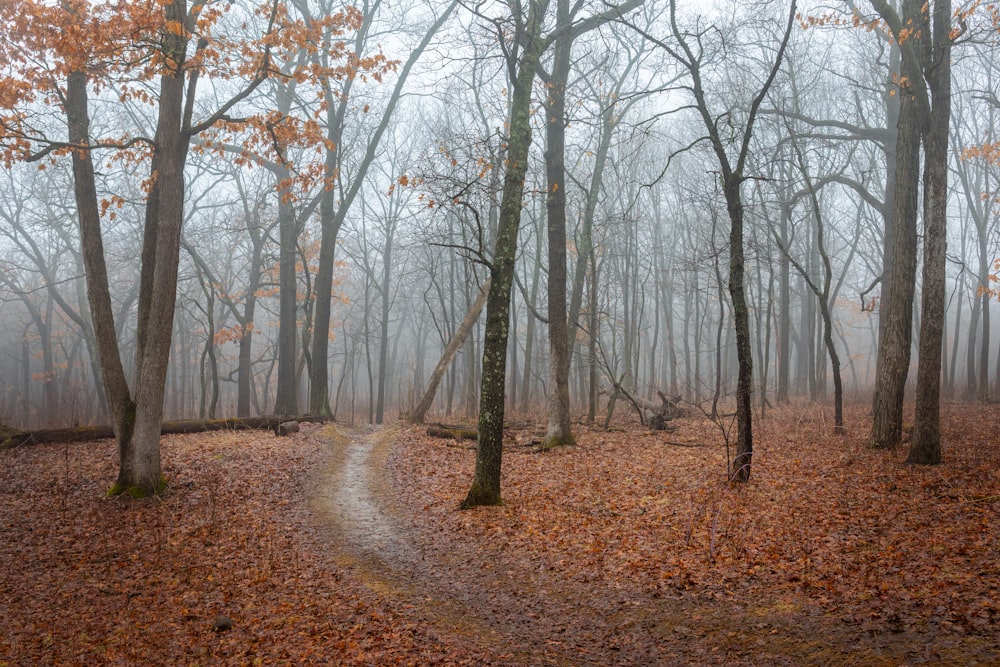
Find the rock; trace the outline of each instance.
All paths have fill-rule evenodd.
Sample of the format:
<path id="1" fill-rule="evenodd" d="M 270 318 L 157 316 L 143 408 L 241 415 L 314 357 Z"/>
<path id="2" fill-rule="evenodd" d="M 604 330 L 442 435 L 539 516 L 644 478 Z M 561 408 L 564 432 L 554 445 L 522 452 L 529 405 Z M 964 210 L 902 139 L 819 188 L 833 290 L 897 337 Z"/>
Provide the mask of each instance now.
<path id="1" fill-rule="evenodd" d="M 290 434 L 299 432 L 299 421 L 287 421 L 279 424 L 277 430 L 277 436 L 286 436 Z"/>
<path id="2" fill-rule="evenodd" d="M 215 620 L 212 627 L 214 632 L 222 632 L 231 629 L 233 625 L 232 619 L 224 615 L 219 615 Z"/>

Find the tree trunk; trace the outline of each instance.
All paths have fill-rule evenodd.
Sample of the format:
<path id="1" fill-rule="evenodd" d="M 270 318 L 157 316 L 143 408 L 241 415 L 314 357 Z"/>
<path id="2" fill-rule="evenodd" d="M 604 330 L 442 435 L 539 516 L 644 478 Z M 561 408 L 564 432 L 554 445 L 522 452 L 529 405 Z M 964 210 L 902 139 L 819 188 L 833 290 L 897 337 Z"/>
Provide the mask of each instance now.
<path id="1" fill-rule="evenodd" d="M 253 363 L 252 356 L 253 328 L 257 298 L 256 293 L 259 284 L 260 272 L 260 250 L 255 248 L 253 261 L 250 268 L 250 277 L 240 327 L 237 375 L 237 417 L 249 417 L 251 410 L 251 403 L 252 367 Z"/>
<path id="2" fill-rule="evenodd" d="M 531 2 L 525 24 L 519 27 L 519 44 L 523 50 L 517 66 L 510 109 L 507 169 L 505 175 L 495 249 L 491 265 L 491 285 L 487 302 L 487 315 L 483 347 L 479 421 L 478 425 L 479 437 L 473 481 L 467 496 L 461 505 L 462 509 L 483 505 L 502 505 L 500 490 L 503 428 L 505 408 L 505 387 L 510 303 L 521 211 L 531 138 L 530 108 L 533 81 L 544 45 L 541 39 L 541 26 L 548 0 Z"/>
<path id="3" fill-rule="evenodd" d="M 909 367 L 917 257 L 917 237 L 916 224 L 920 167 L 920 141 L 931 120 L 931 109 L 926 95 L 924 74 L 920 63 L 930 35 L 923 29 L 914 30 L 913 26 L 929 27 L 920 0 L 904 0 L 902 18 L 883 0 L 873 0 L 873 5 L 895 34 L 900 47 L 901 63 L 900 108 L 895 162 L 896 166 L 892 227 L 891 266 L 886 280 L 884 272 L 883 306 L 873 402 L 873 423 L 870 444 L 878 449 L 896 447 L 901 440 L 904 391 Z M 940 392 L 940 337 L 935 351 L 927 351 L 936 357 L 938 366 L 936 383 Z M 930 288 L 933 294 L 937 288 L 932 284 Z M 899 38 L 907 30 L 906 39 Z M 945 29 L 946 36 L 951 27 Z"/>
<path id="4" fill-rule="evenodd" d="M 790 262 L 786 253 L 782 253 L 779 262 L 779 297 L 778 320 L 777 357 L 777 378 L 776 401 L 780 404 L 788 403 L 789 397 L 791 354 L 790 354 L 791 312 L 790 281 Z M 782 248 L 789 248 L 789 223 L 791 216 L 791 205 L 787 200 L 782 202 L 780 217 L 780 233 L 778 241 Z"/>
<path id="5" fill-rule="evenodd" d="M 525 336 L 525 347 L 521 387 L 521 408 L 523 412 L 527 412 L 530 406 L 530 401 L 532 381 L 532 367 L 534 356 L 534 346 L 536 335 L 536 318 L 533 312 L 538 302 L 538 293 L 540 285 L 540 278 L 542 259 L 542 235 L 537 233 L 531 283 L 530 303 L 526 303 L 528 312 Z"/>
<path id="6" fill-rule="evenodd" d="M 737 430 L 736 450 L 731 469 L 731 481 L 746 482 L 750 478 L 753 447 L 752 424 L 752 399 L 753 369 L 748 310 L 744 287 L 745 255 L 743 244 L 744 228 L 744 211 L 741 191 L 755 120 L 761 104 L 779 71 L 788 44 L 796 13 L 796 1 L 792 0 L 784 32 L 768 77 L 750 103 L 738 153 L 734 164 L 727 153 L 728 145 L 719 134 L 718 117 L 710 111 L 701 77 L 703 50 L 693 51 L 687 41 L 687 35 L 679 29 L 676 19 L 676 2 L 671 1 L 670 14 L 672 32 L 683 53 L 682 63 L 692 77 L 691 92 L 695 99 L 695 105 L 702 119 L 712 147 L 720 166 L 722 186 L 731 224 L 729 240 L 729 291 L 732 302 L 735 327 L 738 369 L 736 400 Z"/>
<path id="7" fill-rule="evenodd" d="M 729 291 L 732 302 L 736 336 L 738 371 L 736 399 L 737 427 L 736 451 L 732 464 L 731 477 L 734 481 L 745 482 L 750 478 L 753 448 L 752 423 L 752 398 L 753 370 L 749 323 L 749 311 L 746 302 L 744 280 L 745 255 L 743 244 L 743 206 L 740 192 L 742 176 L 735 174 L 729 176 L 723 183 L 731 225 L 729 243 L 730 258 L 729 267 Z"/>
<path id="8" fill-rule="evenodd" d="M 925 72 L 931 93 L 932 105 L 928 128 L 924 136 L 925 161 L 924 174 L 924 251 L 921 328 L 919 338 L 919 358 L 913 439 L 907 462 L 917 464 L 937 464 L 941 462 L 940 434 L 940 394 L 942 377 L 941 360 L 945 311 L 948 177 L 948 140 L 950 125 L 951 69 L 951 0 L 935 0 L 933 7 L 933 46 L 929 63 L 925 63 Z"/>
<path id="9" fill-rule="evenodd" d="M 297 317 L 298 308 L 296 258 L 297 251 L 298 227 L 294 210 L 290 201 L 286 199 L 288 194 L 284 188 L 279 187 L 278 196 L 279 258 L 279 313 L 277 386 L 274 409 L 275 414 L 297 414 L 297 393 L 296 374 L 298 326 Z M 279 168 L 276 175 L 280 184 L 292 176 L 287 168 Z"/>
<path id="10" fill-rule="evenodd" d="M 314 317 L 311 362 L 309 370 L 310 378 L 309 411 L 314 414 L 331 415 L 329 396 L 329 348 L 335 250 L 341 219 L 334 210 L 334 194 L 332 187 L 324 193 L 320 206 L 321 234 L 319 259 L 315 283 L 316 301 L 313 312 Z M 336 172 L 336 163 L 330 151 L 327 156 L 326 179 L 333 179 L 332 174 Z"/>
<path id="11" fill-rule="evenodd" d="M 390 219 L 387 223 L 383 260 L 380 308 L 379 350 L 379 360 L 375 423 L 380 424 L 384 423 L 384 417 L 386 384 L 388 376 L 388 332 L 390 313 L 390 296 L 389 283 L 391 275 L 393 238 L 395 222 Z"/>
<path id="12" fill-rule="evenodd" d="M 332 181 L 338 171 L 346 111 L 354 102 L 350 96 L 350 89 L 354 77 L 346 77 L 344 90 L 335 95 L 327 87 L 328 114 L 328 137 L 334 144 L 333 150 L 327 150 L 325 170 L 328 188 L 321 203 L 321 248 L 316 280 L 316 306 L 313 314 L 314 318 L 310 373 L 309 410 L 316 414 L 329 414 L 329 358 L 328 354 L 334 257 L 337 237 L 347 214 L 365 181 L 365 176 L 377 153 L 382 137 L 390 123 L 410 72 L 434 36 L 451 14 L 458 3 L 453 0 L 438 15 L 398 72 L 396 82 L 378 125 L 366 142 L 364 156 L 352 176 L 353 182 L 343 192 L 339 207 L 335 207 L 333 185 Z M 359 56 L 371 25 L 370 12 L 358 32 L 355 45 Z M 331 104 L 334 99 L 341 100 L 338 106 Z"/>
<path id="13" fill-rule="evenodd" d="M 588 423 L 593 424 L 596 418 L 599 391 L 598 382 L 598 346 L 600 321 L 598 311 L 599 306 L 597 289 L 599 274 L 596 259 L 596 250 L 591 246 L 590 251 L 590 268 L 588 282 L 588 298 L 589 302 L 588 315 L 588 388 Z"/>
<path id="14" fill-rule="evenodd" d="M 576 444 L 570 426 L 569 370 L 570 352 L 568 336 L 566 281 L 567 281 L 565 156 L 566 100 L 573 36 L 569 28 L 570 17 L 569 0 L 558 0 L 556 29 L 561 31 L 555 42 L 552 72 L 547 82 L 546 128 L 547 224 L 548 254 L 548 305 L 551 386 L 548 395 L 548 423 L 547 432 L 542 444 L 543 449 Z"/>
<path id="15" fill-rule="evenodd" d="M 912 330 L 912 309 L 915 287 L 917 256 L 917 237 L 916 228 L 920 138 L 919 113 L 914 100 L 903 91 L 901 100 L 895 162 L 896 168 L 892 218 L 891 251 L 892 261 L 883 277 L 883 291 L 875 385 L 873 391 L 873 421 L 870 443 L 873 448 L 895 448 L 901 441 L 904 392 L 909 367 Z M 908 78 L 916 85 L 920 73 L 904 70 Z"/>
<path id="16" fill-rule="evenodd" d="M 981 398 L 977 395 L 976 372 L 976 361 L 977 339 L 980 327 L 979 318 L 983 303 L 988 304 L 989 295 L 985 293 L 973 299 L 971 309 L 966 346 L 966 395 L 967 399 Z M 980 278 L 976 283 L 977 292 L 982 283 Z"/>
<path id="17" fill-rule="evenodd" d="M 91 313 L 97 347 L 98 364 L 119 450 L 120 467 L 119 482 L 128 482 L 126 466 L 133 450 L 133 433 L 136 410 L 122 364 L 117 341 L 105 257 L 92 154 L 87 151 L 73 151 L 72 156 L 74 191 L 80 228 L 81 249 L 87 281 L 87 297 Z M 90 124 L 88 106 L 87 75 L 83 72 L 71 72 L 68 77 L 66 95 L 66 108 L 69 142 L 80 145 L 88 144 L 90 137 Z"/>
<path id="18" fill-rule="evenodd" d="M 411 424 L 423 424 L 427 413 L 432 404 L 441 380 L 450 364 L 472 330 L 486 302 L 490 289 L 490 280 L 486 280 L 480 289 L 479 295 L 446 347 L 432 373 L 422 397 L 414 409 L 410 419 Z"/>
<path id="19" fill-rule="evenodd" d="M 148 216 L 145 224 L 155 232 L 155 253 L 150 292 L 140 294 L 140 301 L 148 303 L 148 327 L 144 336 L 138 331 L 137 350 L 142 351 L 136 360 L 134 446 L 126 458 L 113 491 L 142 495 L 157 492 L 164 484 L 161 468 L 159 443 L 165 386 L 173 328 L 185 193 L 184 169 L 188 147 L 188 138 L 182 130 L 185 75 L 181 62 L 161 76 L 158 120 L 156 136 L 155 184 L 149 197 L 157 199 L 153 221 Z M 171 53 L 184 53 L 187 39 L 169 34 L 165 37 Z M 184 2 L 176 1 L 166 8 L 168 18 L 179 21 L 185 20 Z"/>
<path id="20" fill-rule="evenodd" d="M 713 263 L 718 293 L 719 317 L 716 329 L 715 346 L 715 380 L 711 412 L 709 416 L 713 419 L 718 419 L 718 404 L 722 394 L 723 356 L 723 334 L 725 327 L 726 315 L 725 292 L 725 282 L 722 278 L 719 262 L 719 254 L 714 254 Z M 712 247 L 715 247 L 716 217 L 713 213 Z"/>

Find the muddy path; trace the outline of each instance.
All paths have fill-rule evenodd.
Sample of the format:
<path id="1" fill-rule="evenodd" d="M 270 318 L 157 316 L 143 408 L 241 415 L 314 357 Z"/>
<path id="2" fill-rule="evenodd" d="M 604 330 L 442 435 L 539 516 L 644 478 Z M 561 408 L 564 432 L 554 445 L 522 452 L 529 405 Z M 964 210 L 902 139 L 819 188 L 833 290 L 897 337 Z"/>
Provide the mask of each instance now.
<path id="1" fill-rule="evenodd" d="M 469 621 L 460 606 L 427 584 L 436 580 L 435 572 L 436 564 L 417 546 L 414 533 L 385 502 L 388 486 L 384 472 L 394 437 L 394 430 L 369 428 L 350 429 L 330 425 L 324 434 L 332 442 L 332 453 L 327 467 L 316 480 L 313 503 L 331 534 L 332 547 L 339 562 L 349 568 L 368 588 L 404 600 L 432 627 L 464 637 L 481 637 L 485 628 Z M 496 631 L 488 631 L 491 638 L 498 642 L 502 639 Z"/>
<path id="2" fill-rule="evenodd" d="M 432 627 L 445 634 L 456 635 L 485 649 L 499 664 L 602 665 L 609 664 L 644 665 L 661 663 L 669 658 L 655 645 L 641 621 L 631 615 L 629 601 L 608 597 L 608 592 L 575 586 L 546 571 L 525 572 L 513 564 L 484 558 L 474 547 L 431 534 L 406 520 L 405 510 L 392 502 L 391 482 L 385 468 L 398 434 L 393 428 L 346 430 L 333 427 L 326 433 L 333 443 L 331 461 L 317 485 L 315 504 L 333 534 L 337 557 L 371 588 L 403 599 Z"/>
<path id="3" fill-rule="evenodd" d="M 444 534 L 436 534 L 406 520 L 406 510 L 393 502 L 393 488 L 386 468 L 399 432 L 392 427 L 350 430 L 331 425 L 325 434 L 333 444 L 329 464 L 316 481 L 314 505 L 331 534 L 331 543 L 340 563 L 348 567 L 370 589 L 402 599 L 432 629 L 479 646 L 495 658 L 495 664 L 604 665 L 707 664 L 723 659 L 729 664 L 755 664 L 755 660 L 738 649 L 721 652 L 709 636 L 726 631 L 732 620 L 715 606 L 692 610 L 691 600 L 636 599 L 601 582 L 576 582 L 541 564 L 532 571 L 491 554 L 488 558 L 471 544 L 457 542 Z M 797 664 L 785 656 L 770 654 L 770 664 Z M 774 626 L 758 622 L 750 631 L 771 630 Z M 795 652 L 801 657 L 807 646 L 799 646 Z"/>
<path id="4" fill-rule="evenodd" d="M 526 565 L 512 556 L 461 539 L 435 526 L 408 520 L 418 509 L 403 507 L 396 497 L 388 465 L 400 431 L 395 427 L 350 430 L 330 425 L 324 433 L 332 444 L 328 465 L 315 480 L 313 501 L 336 558 L 371 590 L 399 599 L 419 623 L 441 637 L 477 647 L 491 657 L 494 665 L 677 665 L 681 664 L 774 665 L 831 664 L 909 664 L 908 658 L 925 652 L 916 647 L 932 638 L 920 636 L 908 650 L 901 635 L 867 635 L 815 609 L 791 608 L 765 600 L 738 602 L 701 599 L 696 593 L 672 598 L 637 595 L 613 581 L 577 581 L 550 564 Z M 921 663 L 945 665 L 925 656 Z"/>

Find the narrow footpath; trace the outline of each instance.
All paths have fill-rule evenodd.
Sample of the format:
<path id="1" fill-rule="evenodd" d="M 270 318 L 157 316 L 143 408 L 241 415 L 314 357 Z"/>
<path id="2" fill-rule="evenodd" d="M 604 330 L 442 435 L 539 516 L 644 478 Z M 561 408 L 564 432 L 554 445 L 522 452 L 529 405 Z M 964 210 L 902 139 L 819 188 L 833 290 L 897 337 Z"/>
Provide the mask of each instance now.
<path id="1" fill-rule="evenodd" d="M 543 567 L 529 573 L 503 562 L 486 562 L 471 544 L 455 544 L 447 535 L 432 535 L 406 521 L 401 511 L 391 506 L 392 487 L 386 469 L 399 432 L 393 427 L 348 429 L 332 424 L 325 435 L 332 441 L 332 455 L 316 486 L 315 506 L 328 530 L 336 557 L 370 589 L 396 597 L 411 607 L 418 619 L 443 637 L 456 636 L 495 657 L 495 665 L 625 665 L 712 664 L 724 657 L 712 652 L 706 636 L 713 630 L 693 631 L 690 626 L 691 604 L 681 600 L 631 600 L 606 586 L 568 581 Z M 713 606 L 698 611 L 709 626 L 731 622 L 718 618 L 724 611 Z M 731 653 L 724 658 L 728 665 L 755 664 L 752 660 Z M 776 665 L 797 663 L 772 656 Z"/>

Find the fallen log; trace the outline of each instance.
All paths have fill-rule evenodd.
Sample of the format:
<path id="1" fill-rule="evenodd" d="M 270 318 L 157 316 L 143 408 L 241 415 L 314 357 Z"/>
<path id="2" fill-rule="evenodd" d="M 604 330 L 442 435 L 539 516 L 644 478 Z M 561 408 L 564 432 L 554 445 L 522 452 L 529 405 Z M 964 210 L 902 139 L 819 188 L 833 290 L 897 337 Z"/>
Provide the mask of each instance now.
<path id="1" fill-rule="evenodd" d="M 457 426 L 438 424 L 427 427 L 427 435 L 433 437 L 460 440 L 478 440 L 478 432 L 477 428 L 469 426 Z"/>
<path id="2" fill-rule="evenodd" d="M 479 295 L 446 347 L 432 374 L 422 397 L 409 420 L 411 424 L 423 424 L 427 412 L 430 408 L 441 380 L 445 372 L 472 330 L 487 300 L 492 279 L 487 279 L 481 287 Z"/>
<path id="3" fill-rule="evenodd" d="M 163 422 L 161 426 L 161 434 L 185 434 L 224 430 L 270 430 L 276 432 L 280 424 L 291 421 L 321 423 L 325 421 L 323 417 L 315 415 L 303 415 L 292 418 L 287 416 L 273 416 L 204 420 L 200 419 Z M 75 442 L 114 438 L 112 426 L 100 425 L 29 431 L 19 431 L 4 427 L 0 428 L 0 450 L 32 444 Z"/>

